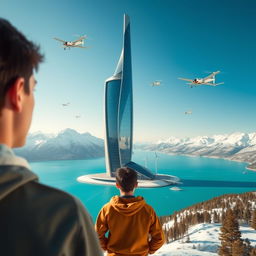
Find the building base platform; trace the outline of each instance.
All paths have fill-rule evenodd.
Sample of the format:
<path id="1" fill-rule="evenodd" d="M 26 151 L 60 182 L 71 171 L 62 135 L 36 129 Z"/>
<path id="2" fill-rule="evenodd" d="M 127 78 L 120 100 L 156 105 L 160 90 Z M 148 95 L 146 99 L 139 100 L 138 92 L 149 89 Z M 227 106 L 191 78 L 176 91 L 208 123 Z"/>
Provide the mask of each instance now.
<path id="1" fill-rule="evenodd" d="M 162 187 L 171 185 L 176 184 L 181 184 L 180 180 L 178 177 L 170 175 L 161 174 L 157 174 L 154 179 L 148 180 L 143 180 L 139 179 L 138 182 L 138 187 L 141 188 L 149 188 Z M 100 185 L 105 185 L 114 186 L 116 185 L 116 181 L 115 177 L 111 177 L 109 176 L 105 173 L 99 173 L 95 174 L 90 174 L 81 176 L 77 178 L 77 181 L 81 183 L 86 183 Z"/>

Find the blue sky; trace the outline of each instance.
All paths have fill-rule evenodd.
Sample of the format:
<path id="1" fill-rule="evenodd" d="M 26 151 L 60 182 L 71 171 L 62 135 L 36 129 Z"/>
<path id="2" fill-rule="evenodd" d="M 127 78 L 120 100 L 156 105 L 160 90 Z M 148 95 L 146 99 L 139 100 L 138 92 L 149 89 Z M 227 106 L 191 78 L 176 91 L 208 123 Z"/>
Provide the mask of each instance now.
<path id="1" fill-rule="evenodd" d="M 255 82 L 256 52 L 256 1 L 252 0 L 114 0 L 56 1 L 1 0 L 0 5 L 0 16 L 9 20 L 30 39 L 39 44 L 46 58 L 36 76 L 38 83 L 36 91 L 36 104 L 31 131 L 57 132 L 66 128 L 72 128 L 82 132 L 89 132 L 98 137 L 104 137 L 103 107 L 104 81 L 113 74 L 121 52 L 122 39 L 123 13 L 130 15 L 131 25 L 134 111 L 134 141 L 152 141 L 167 138 L 171 136 L 184 137 L 230 133 L 238 131 L 245 132 L 256 132 L 256 120 L 255 116 L 256 104 L 256 86 Z M 191 89 L 177 77 L 193 78 L 206 76 L 209 71 L 222 70 L 215 80 L 226 84 L 215 87 L 203 86 Z M 88 37 L 86 44 L 91 47 L 87 49 L 73 49 L 64 51 L 59 42 L 51 38 L 56 37 L 69 41 L 85 33 Z M 161 87 L 151 87 L 150 83 L 155 80 L 163 80 Z M 193 115 L 184 115 L 186 110 L 193 110 Z M 70 102 L 69 107 L 64 107 L 60 104 Z M 81 118 L 74 117 L 81 114 Z"/>

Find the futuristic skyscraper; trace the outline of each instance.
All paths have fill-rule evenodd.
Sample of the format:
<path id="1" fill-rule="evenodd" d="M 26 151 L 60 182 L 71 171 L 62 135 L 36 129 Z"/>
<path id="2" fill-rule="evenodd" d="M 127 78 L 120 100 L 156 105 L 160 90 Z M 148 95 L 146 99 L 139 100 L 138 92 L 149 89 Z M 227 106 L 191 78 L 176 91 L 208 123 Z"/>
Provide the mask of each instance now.
<path id="1" fill-rule="evenodd" d="M 133 108 L 132 85 L 131 45 L 130 40 L 130 23 L 128 15 L 124 15 L 123 47 L 117 67 L 113 75 L 105 81 L 104 109 L 105 123 L 105 149 L 106 173 L 103 173 L 91 175 L 85 175 L 78 178 L 78 181 L 88 183 L 111 185 L 115 185 L 115 173 L 116 169 L 124 166 L 129 167 L 138 173 L 139 182 L 139 186 L 144 187 L 151 187 L 166 186 L 172 184 L 178 183 L 179 179 L 175 176 L 167 175 L 155 174 L 146 168 L 132 161 L 133 133 Z"/>
<path id="2" fill-rule="evenodd" d="M 153 179 L 155 175 L 145 168 L 131 161 L 132 157 L 133 133 L 133 108 L 132 85 L 132 69 L 131 60 L 130 25 L 129 17 L 125 14 L 124 16 L 123 49 L 116 69 L 112 77 L 108 78 L 105 83 L 105 155 L 107 171 L 108 175 L 114 177 L 116 169 L 124 166 L 128 166 L 136 170 L 141 177 L 145 179 Z"/>
<path id="3" fill-rule="evenodd" d="M 126 14 L 124 17 L 124 33 L 123 48 L 116 70 L 113 76 L 106 80 L 105 85 L 105 149 L 105 153 L 107 172 L 110 176 L 114 176 L 115 169 L 123 166 L 131 161 L 132 149 L 133 113 L 132 84 L 131 48 L 130 41 L 130 25 L 129 18 Z"/>

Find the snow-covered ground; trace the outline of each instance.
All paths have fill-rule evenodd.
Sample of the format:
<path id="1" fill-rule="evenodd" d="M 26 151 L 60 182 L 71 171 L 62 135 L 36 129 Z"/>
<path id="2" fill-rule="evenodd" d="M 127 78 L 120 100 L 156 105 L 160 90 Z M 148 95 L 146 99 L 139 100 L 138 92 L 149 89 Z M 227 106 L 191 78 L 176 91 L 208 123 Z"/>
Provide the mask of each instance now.
<path id="1" fill-rule="evenodd" d="M 219 239 L 219 235 L 221 224 L 198 224 L 188 229 L 188 234 L 191 242 L 184 242 L 188 239 L 184 238 L 164 245 L 153 255 L 160 256 L 217 256 L 217 250 L 220 243 Z M 256 231 L 251 228 L 247 226 L 240 226 L 240 229 L 243 239 L 248 238 L 250 241 L 252 246 L 256 246 Z"/>
<path id="2" fill-rule="evenodd" d="M 168 244 L 163 245 L 153 256 L 218 256 L 217 251 L 219 244 L 220 246 L 219 236 L 221 224 L 198 224 L 188 229 L 188 234 L 191 242 L 184 242 L 188 239 L 186 237 Z M 251 246 L 256 247 L 256 231 L 249 227 L 244 225 L 240 225 L 240 230 L 242 235 L 242 239 L 248 238 L 251 243 Z M 103 255 L 107 255 L 106 253 Z"/>

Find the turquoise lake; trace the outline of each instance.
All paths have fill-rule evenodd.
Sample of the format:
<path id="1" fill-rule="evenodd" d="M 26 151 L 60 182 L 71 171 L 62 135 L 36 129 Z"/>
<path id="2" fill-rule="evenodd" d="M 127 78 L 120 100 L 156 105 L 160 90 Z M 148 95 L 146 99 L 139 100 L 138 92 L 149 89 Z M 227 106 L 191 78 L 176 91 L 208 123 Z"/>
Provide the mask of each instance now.
<path id="1" fill-rule="evenodd" d="M 196 203 L 224 194 L 231 193 L 239 193 L 256 190 L 256 172 L 246 170 L 246 163 L 235 162 L 222 159 L 213 159 L 201 157 L 175 156 L 162 154 L 158 153 L 158 173 L 178 176 L 183 183 L 179 186 L 184 190 L 180 191 L 170 190 L 170 187 L 137 189 L 135 195 L 141 195 L 146 199 L 147 203 L 154 207 L 156 213 L 160 216 L 172 214 L 173 212 L 189 206 Z M 79 176 L 92 173 L 105 172 L 105 158 L 100 158 L 91 160 L 70 160 L 60 161 L 38 162 L 31 163 L 32 169 L 39 177 L 42 183 L 64 190 L 79 198 L 83 203 L 95 221 L 96 216 L 103 205 L 108 202 L 111 197 L 120 193 L 115 187 L 77 183 L 77 178 Z M 145 158 L 148 158 L 147 165 L 151 170 L 155 170 L 155 156 L 154 152 L 135 151 L 133 155 L 133 161 L 137 162 L 145 166 Z"/>

